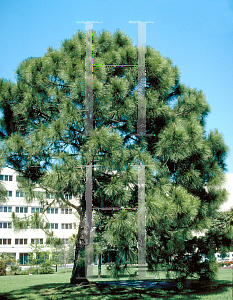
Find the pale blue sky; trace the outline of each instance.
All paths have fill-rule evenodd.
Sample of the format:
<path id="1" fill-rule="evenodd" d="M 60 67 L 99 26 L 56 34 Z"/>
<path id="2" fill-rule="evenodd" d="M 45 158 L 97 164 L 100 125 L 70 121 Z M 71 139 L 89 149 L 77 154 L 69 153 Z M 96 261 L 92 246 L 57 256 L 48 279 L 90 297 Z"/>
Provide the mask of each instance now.
<path id="1" fill-rule="evenodd" d="M 58 48 L 62 40 L 69 38 L 78 30 L 85 30 L 85 24 L 76 24 L 76 21 L 102 21 L 102 24 L 94 24 L 94 31 L 103 29 L 114 32 L 119 28 L 132 38 L 135 45 L 137 45 L 137 24 L 129 24 L 129 21 L 153 21 L 155 24 L 148 24 L 146 31 L 146 44 L 152 46 L 164 56 L 171 58 L 181 71 L 181 81 L 190 87 L 203 90 L 211 107 L 212 111 L 207 119 L 207 131 L 217 128 L 224 135 L 225 141 L 231 151 L 227 159 L 228 171 L 233 173 L 233 128 L 233 13 L 233 0 L 146 0 L 142 1 L 134 0 L 123 1 L 91 0 L 87 1 L 57 0 L 30 0 L 0 0 L 0 77 L 14 81 L 14 71 L 22 60 L 32 56 L 43 56 L 49 46 Z"/>

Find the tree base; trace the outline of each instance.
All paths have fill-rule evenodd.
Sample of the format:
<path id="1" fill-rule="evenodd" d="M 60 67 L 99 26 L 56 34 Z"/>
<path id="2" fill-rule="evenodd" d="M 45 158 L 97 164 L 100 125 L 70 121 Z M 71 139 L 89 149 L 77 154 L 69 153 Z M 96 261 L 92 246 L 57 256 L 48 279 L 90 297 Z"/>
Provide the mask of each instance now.
<path id="1" fill-rule="evenodd" d="M 88 285 L 89 283 L 88 279 L 84 278 L 77 277 L 73 278 L 73 276 L 70 280 L 70 284 L 75 284 L 84 285 Z"/>

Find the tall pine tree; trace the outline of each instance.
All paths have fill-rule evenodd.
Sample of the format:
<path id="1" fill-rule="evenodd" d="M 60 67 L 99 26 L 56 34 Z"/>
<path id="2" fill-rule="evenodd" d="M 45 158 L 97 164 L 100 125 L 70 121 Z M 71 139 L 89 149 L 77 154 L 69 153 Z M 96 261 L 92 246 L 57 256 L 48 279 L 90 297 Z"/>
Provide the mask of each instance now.
<path id="1" fill-rule="evenodd" d="M 200 231 L 210 226 L 211 217 L 226 199 L 226 191 L 220 187 L 224 181 L 225 161 L 227 149 L 222 137 L 217 131 L 212 131 L 208 134 L 205 130 L 205 118 L 210 110 L 203 92 L 184 86 L 180 81 L 178 68 L 151 47 L 146 47 L 146 136 L 136 135 L 137 121 L 137 103 L 138 71 L 137 67 L 120 67 L 120 65 L 138 65 L 137 47 L 133 45 L 131 39 L 119 30 L 114 34 L 104 31 L 99 34 L 93 31 L 93 61 L 96 66 L 93 70 L 93 114 L 94 118 L 93 135 L 87 136 L 85 130 L 85 33 L 79 31 L 69 40 L 65 40 L 57 51 L 50 47 L 43 57 L 25 59 L 16 70 L 17 82 L 13 83 L 5 80 L 0 81 L 1 132 L 1 155 L 4 160 L 4 165 L 13 168 L 21 174 L 20 182 L 26 193 L 26 198 L 29 202 L 35 196 L 34 192 L 36 185 L 54 195 L 54 203 L 70 205 L 78 212 L 80 221 L 77 235 L 75 260 L 71 283 L 83 281 L 85 277 L 85 187 L 87 167 L 92 165 L 93 207 L 137 207 L 137 171 L 135 165 L 154 165 L 146 168 L 146 247 L 148 268 L 155 271 L 159 264 L 164 263 L 169 270 L 174 270 L 184 277 L 190 272 L 198 272 L 198 268 L 192 269 L 192 264 L 187 264 L 186 253 L 196 253 L 198 245 L 194 240 L 193 231 Z M 134 260 L 137 242 L 136 227 L 137 211 L 101 212 L 100 220 L 106 218 L 107 222 L 102 226 L 98 223 L 96 228 L 102 228 L 105 240 L 112 247 L 119 248 L 118 267 Z M 72 203 L 64 197 L 64 193 L 71 193 L 78 198 L 77 203 Z M 45 197 L 41 197 L 40 202 L 46 208 L 53 203 Z"/>

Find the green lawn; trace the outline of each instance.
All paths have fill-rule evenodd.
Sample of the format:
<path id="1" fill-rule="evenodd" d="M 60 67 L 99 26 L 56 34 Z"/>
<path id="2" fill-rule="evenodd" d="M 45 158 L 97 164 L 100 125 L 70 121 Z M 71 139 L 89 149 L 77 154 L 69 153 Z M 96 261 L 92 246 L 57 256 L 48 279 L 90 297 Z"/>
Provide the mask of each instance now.
<path id="1" fill-rule="evenodd" d="M 212 300 L 232 300 L 233 298 L 232 282 L 233 274 L 233 269 L 227 269 L 225 270 L 219 270 L 218 278 L 213 284 L 209 285 L 201 284 L 198 282 L 190 289 L 186 289 L 180 293 L 178 290 L 146 289 L 142 289 L 124 286 L 103 285 L 93 282 L 88 286 L 80 286 L 70 285 L 69 282 L 72 272 L 62 273 L 61 272 L 49 275 L 35 275 L 1 276 L 0 279 L 0 300 L 11 299 L 45 300 L 72 299 L 89 299 L 93 300 L 122 299 L 170 299 L 174 300 L 178 299 L 187 300 L 191 299 Z M 98 273 L 95 267 L 94 275 Z M 160 275 L 160 280 L 164 276 Z M 102 273 L 106 273 L 104 269 Z"/>

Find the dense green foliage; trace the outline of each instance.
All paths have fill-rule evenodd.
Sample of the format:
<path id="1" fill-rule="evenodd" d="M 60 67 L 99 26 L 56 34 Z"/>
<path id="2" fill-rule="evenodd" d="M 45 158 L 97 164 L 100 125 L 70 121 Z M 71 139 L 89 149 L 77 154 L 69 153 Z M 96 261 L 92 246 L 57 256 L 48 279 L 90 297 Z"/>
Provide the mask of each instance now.
<path id="1" fill-rule="evenodd" d="M 6 253 L 4 252 L 0 254 L 0 276 L 6 276 L 6 270 L 7 264 L 10 264 L 12 268 L 14 266 L 12 265 L 16 262 L 14 257 L 13 254 L 9 253 Z M 19 269 L 16 266 L 15 271 Z M 10 270 L 13 272 L 13 269 Z"/>
<path id="2" fill-rule="evenodd" d="M 198 243 L 192 232 L 210 228 L 212 221 L 212 217 L 221 204 L 226 200 L 227 194 L 221 186 L 224 181 L 225 161 L 227 149 L 222 137 L 217 131 L 205 132 L 205 118 L 210 110 L 203 92 L 184 86 L 180 81 L 178 68 L 174 66 L 171 60 L 163 58 L 161 54 L 150 47 L 146 47 L 146 110 L 147 136 L 136 136 L 137 120 L 137 67 L 102 66 L 104 65 L 137 64 L 137 49 L 126 35 L 119 31 L 113 34 L 104 31 L 99 34 L 93 33 L 93 62 L 95 66 L 93 70 L 93 105 L 94 127 L 92 136 L 85 136 L 85 33 L 79 32 L 69 40 L 65 40 L 58 51 L 50 48 L 43 57 L 25 59 L 16 70 L 17 82 L 13 83 L 4 80 L 0 81 L 0 105 L 2 113 L 0 126 L 1 146 L 1 154 L 6 164 L 21 173 L 20 184 L 25 191 L 28 202 L 35 198 L 35 186 L 43 188 L 47 194 L 54 194 L 54 200 L 50 200 L 44 195 L 39 198 L 45 210 L 54 203 L 70 206 L 77 210 L 80 220 L 77 238 L 77 265 L 84 267 L 82 263 L 84 247 L 82 241 L 84 230 L 86 165 L 93 165 L 93 207 L 137 207 L 138 196 L 138 170 L 135 165 L 154 165 L 146 168 L 146 242 L 147 262 L 150 269 L 155 269 L 162 264 L 170 270 L 176 270 L 181 278 L 200 271 L 201 252 L 196 253 Z M 137 211 L 98 212 L 100 221 L 96 221 L 96 231 L 102 232 L 103 245 L 119 250 L 117 259 L 116 268 L 135 260 L 137 245 Z M 76 204 L 63 197 L 67 193 L 71 193 L 79 199 Z M 73 277 L 83 273 L 75 267 Z M 191 256 L 192 263 L 187 263 Z"/>

